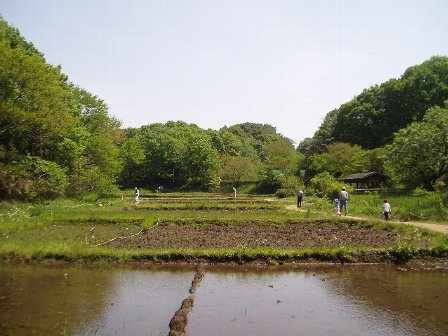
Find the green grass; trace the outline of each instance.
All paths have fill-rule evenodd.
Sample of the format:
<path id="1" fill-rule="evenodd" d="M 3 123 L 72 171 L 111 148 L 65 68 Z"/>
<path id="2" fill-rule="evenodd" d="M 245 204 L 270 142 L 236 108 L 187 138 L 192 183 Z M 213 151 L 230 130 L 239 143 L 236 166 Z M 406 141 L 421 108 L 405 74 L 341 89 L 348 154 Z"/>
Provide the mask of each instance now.
<path id="1" fill-rule="evenodd" d="M 362 221 L 335 216 L 332 205 L 326 200 L 317 198 L 307 197 L 301 211 L 290 211 L 285 208 L 295 204 L 295 198 L 269 201 L 259 197 L 237 200 L 192 200 L 189 193 L 186 200 L 172 199 L 143 200 L 140 204 L 134 206 L 132 198 L 104 199 L 91 203 L 67 199 L 62 199 L 39 204 L 15 203 L 0 203 L 0 259 L 6 260 L 15 259 L 27 261 L 41 261 L 49 259 L 59 259 L 67 261 L 117 261 L 121 262 L 136 261 L 181 261 L 204 260 L 211 262 L 239 262 L 262 261 L 268 263 L 277 263 L 310 260 L 341 262 L 370 261 L 391 261 L 400 262 L 424 256 L 448 257 L 448 236 L 404 225 L 391 224 L 380 220 L 382 195 L 351 195 L 349 206 L 350 214 L 377 217 L 378 221 Z M 166 249 L 162 250 L 118 248 L 114 249 L 96 245 L 118 236 L 126 236 L 137 233 L 143 228 L 151 228 L 157 221 L 169 225 L 270 225 L 277 226 L 306 223 L 311 223 L 315 221 L 338 225 L 355 225 L 376 230 L 384 230 L 401 232 L 405 238 L 393 246 L 374 249 L 367 246 L 354 248 L 349 246 L 333 248 L 322 246 L 299 250 L 291 250 L 265 247 L 249 248 L 242 246 L 235 248 L 202 250 L 198 249 Z M 396 214 L 408 206 L 414 206 L 416 200 L 404 197 L 389 197 Z M 430 209 L 434 204 L 433 200 L 425 201 L 419 199 L 421 209 Z M 421 240 L 430 241 L 430 246 L 422 245 Z M 206 194 L 195 194 L 203 198 Z"/>
<path id="2" fill-rule="evenodd" d="M 349 212 L 354 215 L 360 215 L 378 218 L 383 218 L 382 207 L 383 201 L 386 197 L 391 205 L 393 218 L 402 221 L 417 221 L 444 222 L 448 222 L 448 213 L 446 208 L 444 208 L 442 200 L 437 193 L 418 196 L 402 196 L 382 194 L 351 195 L 349 202 Z"/>

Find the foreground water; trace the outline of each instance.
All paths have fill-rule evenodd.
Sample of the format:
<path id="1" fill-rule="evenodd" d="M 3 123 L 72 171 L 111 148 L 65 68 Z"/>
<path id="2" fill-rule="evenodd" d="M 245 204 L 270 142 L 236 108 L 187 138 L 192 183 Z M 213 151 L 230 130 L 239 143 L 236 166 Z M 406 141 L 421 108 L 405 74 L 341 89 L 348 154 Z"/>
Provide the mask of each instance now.
<path id="1" fill-rule="evenodd" d="M 324 266 L 295 270 L 283 268 L 248 269 L 242 266 L 231 268 L 206 267 L 204 277 L 196 292 L 194 306 L 188 317 L 187 333 L 191 336 L 212 335 L 448 335 L 448 273 L 438 272 L 404 271 L 392 266 Z M 169 331 L 169 321 L 188 293 L 194 273 L 193 269 L 182 267 L 110 268 L 71 266 L 58 267 L 42 266 L 12 266 L 0 265 L 0 335 L 167 335 Z"/>

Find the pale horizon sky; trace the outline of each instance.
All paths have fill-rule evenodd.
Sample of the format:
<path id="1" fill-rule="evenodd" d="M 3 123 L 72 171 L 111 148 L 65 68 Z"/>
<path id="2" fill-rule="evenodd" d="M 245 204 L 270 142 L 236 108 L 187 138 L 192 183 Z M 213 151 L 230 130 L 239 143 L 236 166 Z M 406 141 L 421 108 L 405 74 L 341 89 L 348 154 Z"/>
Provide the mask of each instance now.
<path id="1" fill-rule="evenodd" d="M 217 1 L 195 0 L 126 0 L 77 0 L 0 0 L 0 13 L 9 24 L 19 29 L 22 35 L 39 49 L 51 65 L 60 65 L 70 81 L 96 95 L 107 103 L 111 115 L 122 121 L 124 127 L 136 127 L 157 122 L 164 123 L 170 120 L 181 120 L 201 127 L 214 129 L 246 122 L 270 124 L 297 144 L 306 137 L 311 137 L 318 128 L 326 114 L 354 97 L 370 86 L 400 77 L 408 67 L 419 64 L 435 55 L 448 56 L 448 0 L 380 0 L 376 1 L 298 0 L 221 0 Z"/>

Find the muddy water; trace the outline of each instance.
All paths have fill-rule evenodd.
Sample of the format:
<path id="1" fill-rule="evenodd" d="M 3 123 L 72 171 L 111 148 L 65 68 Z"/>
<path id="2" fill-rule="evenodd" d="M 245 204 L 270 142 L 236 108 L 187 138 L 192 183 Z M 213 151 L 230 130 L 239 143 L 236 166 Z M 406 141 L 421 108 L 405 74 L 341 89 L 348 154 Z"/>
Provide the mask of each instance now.
<path id="1" fill-rule="evenodd" d="M 5 266 L 0 264 L 0 335 L 167 335 L 169 331 L 169 321 L 188 292 L 195 271 L 190 269 L 133 269 L 69 267 Z"/>
<path id="2" fill-rule="evenodd" d="M 372 266 L 340 267 L 333 267 L 303 271 L 256 272 L 227 269 L 223 271 L 206 270 L 204 278 L 197 292 L 193 309 L 189 316 L 188 334 L 193 336 L 210 335 L 367 335 L 448 335 L 448 274 L 430 272 L 400 271 L 393 267 Z"/>
<path id="3" fill-rule="evenodd" d="M 204 278 L 197 288 L 193 307 L 188 316 L 187 332 L 190 336 L 213 335 L 417 335 L 448 335 L 448 273 L 436 272 L 400 271 L 396 267 L 376 266 L 349 266 L 348 265 L 299 269 L 271 268 L 263 270 L 256 269 L 205 267 Z M 69 266 L 60 267 L 38 266 L 12 266 L 0 265 L 0 335 L 168 335 L 168 322 L 187 296 L 194 274 L 192 267 L 162 267 L 116 268 Z"/>

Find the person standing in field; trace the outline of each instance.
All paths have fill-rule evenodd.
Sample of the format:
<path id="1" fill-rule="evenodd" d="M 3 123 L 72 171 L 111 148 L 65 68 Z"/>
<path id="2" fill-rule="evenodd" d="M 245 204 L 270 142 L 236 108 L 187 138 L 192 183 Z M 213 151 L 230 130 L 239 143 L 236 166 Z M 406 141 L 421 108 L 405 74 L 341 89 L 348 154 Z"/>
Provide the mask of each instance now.
<path id="1" fill-rule="evenodd" d="M 136 186 L 135 188 L 135 204 L 138 204 L 139 202 L 139 197 L 140 193 L 138 188 Z"/>
<path id="2" fill-rule="evenodd" d="M 237 191 L 235 187 L 233 187 L 234 198 L 236 198 Z"/>
<path id="3" fill-rule="evenodd" d="M 345 187 L 342 187 L 342 189 L 339 194 L 339 216 L 341 216 L 342 212 L 342 211 L 343 206 L 345 211 L 345 216 L 349 215 L 348 214 L 348 199 L 349 197 Z"/>
<path id="4" fill-rule="evenodd" d="M 302 202 L 304 194 L 303 190 L 299 190 L 297 194 L 297 206 L 299 209 L 302 205 Z"/>
<path id="5" fill-rule="evenodd" d="M 383 212 L 385 221 L 388 221 L 390 217 L 391 211 L 391 207 L 387 199 L 384 199 L 383 208 Z"/>

